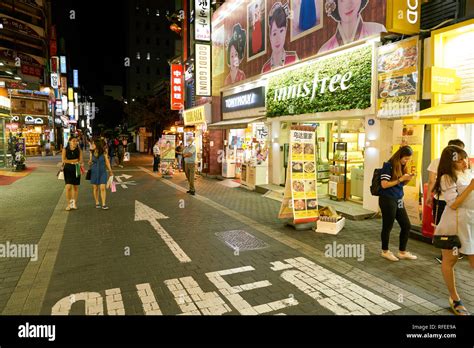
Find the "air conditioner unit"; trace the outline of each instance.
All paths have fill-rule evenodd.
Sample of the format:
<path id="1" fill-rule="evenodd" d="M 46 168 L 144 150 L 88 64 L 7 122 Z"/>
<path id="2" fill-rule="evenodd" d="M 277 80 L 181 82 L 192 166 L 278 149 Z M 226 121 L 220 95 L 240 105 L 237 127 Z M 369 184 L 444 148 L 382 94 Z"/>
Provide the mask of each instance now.
<path id="1" fill-rule="evenodd" d="M 434 0 L 429 2 L 421 4 L 421 21 L 420 26 L 422 30 L 429 30 L 437 27 L 444 22 L 447 24 L 441 26 L 443 26 L 451 24 L 447 21 L 457 19 L 465 13 L 464 9 L 466 5 L 465 1 L 453 0 Z"/>

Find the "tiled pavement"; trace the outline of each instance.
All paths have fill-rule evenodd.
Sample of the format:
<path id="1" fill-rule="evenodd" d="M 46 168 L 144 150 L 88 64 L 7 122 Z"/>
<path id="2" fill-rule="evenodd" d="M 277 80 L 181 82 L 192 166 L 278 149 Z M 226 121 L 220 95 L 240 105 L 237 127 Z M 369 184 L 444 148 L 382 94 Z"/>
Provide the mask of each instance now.
<path id="1" fill-rule="evenodd" d="M 198 194 L 195 198 L 185 194 L 185 178 L 181 173 L 169 180 L 155 178 L 149 173 L 151 157 L 136 157 L 122 170 L 115 168 L 115 175 L 128 174 L 138 184 L 109 195 L 110 212 L 93 208 L 89 183 L 82 182 L 78 211 L 68 213 L 63 210 L 65 202 L 62 183 L 55 179 L 55 159 L 37 159 L 39 166 L 35 173 L 7 187 L 0 187 L 0 243 L 39 243 L 40 260 L 36 262 L 16 258 L 0 259 L 0 311 L 4 314 L 145 314 L 334 314 L 450 314 L 446 309 L 448 295 L 441 277 L 439 264 L 433 259 L 437 251 L 423 242 L 410 240 L 409 249 L 420 256 L 417 261 L 391 263 L 379 257 L 379 238 L 380 220 L 348 221 L 345 229 L 336 236 L 318 234 L 312 231 L 296 231 L 276 218 L 280 203 L 241 188 L 228 188 L 215 180 L 199 177 L 196 183 Z M 269 244 L 268 248 L 237 253 L 219 240 L 215 234 L 231 230 L 244 230 Z M 474 308 L 474 276 L 465 260 L 457 265 L 458 288 L 467 307 Z M 334 243 L 364 245 L 364 259 L 325 257 L 325 246 Z M 136 200 L 168 217 L 150 222 L 136 220 Z M 159 234 L 168 233 L 192 261 L 180 263 Z M 398 235 L 394 229 L 393 243 Z"/>

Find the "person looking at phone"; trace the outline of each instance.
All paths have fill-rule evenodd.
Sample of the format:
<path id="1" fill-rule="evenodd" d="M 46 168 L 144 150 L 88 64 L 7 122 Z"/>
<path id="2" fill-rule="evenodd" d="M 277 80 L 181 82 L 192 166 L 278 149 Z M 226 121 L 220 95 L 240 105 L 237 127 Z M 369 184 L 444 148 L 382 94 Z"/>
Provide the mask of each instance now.
<path id="1" fill-rule="evenodd" d="M 444 211 L 446 206 L 446 203 L 443 192 L 441 190 L 438 194 L 432 195 L 433 190 L 436 182 L 438 169 L 440 161 L 440 158 L 435 158 L 430 164 L 427 169 L 429 173 L 429 177 L 427 193 L 426 205 L 432 208 L 433 220 L 433 224 L 436 226 L 439 222 Z M 448 146 L 457 146 L 462 149 L 466 148 L 464 142 L 458 139 L 453 139 L 448 142 Z M 442 263 L 442 257 L 441 255 L 435 258 L 439 263 Z"/>
<path id="2" fill-rule="evenodd" d="M 379 199 L 379 205 L 382 215 L 382 229 L 381 233 L 382 249 L 381 256 L 391 261 L 398 261 L 401 259 L 414 260 L 418 257 L 406 250 L 411 224 L 406 211 L 403 200 L 404 193 L 403 189 L 405 185 L 415 177 L 414 173 L 408 174 L 409 163 L 413 154 L 412 148 L 408 146 L 402 146 L 397 151 L 387 162 L 385 162 L 381 171 L 381 189 Z M 399 251 L 396 257 L 389 249 L 389 244 L 390 234 L 396 219 L 401 228 L 399 240 Z"/>

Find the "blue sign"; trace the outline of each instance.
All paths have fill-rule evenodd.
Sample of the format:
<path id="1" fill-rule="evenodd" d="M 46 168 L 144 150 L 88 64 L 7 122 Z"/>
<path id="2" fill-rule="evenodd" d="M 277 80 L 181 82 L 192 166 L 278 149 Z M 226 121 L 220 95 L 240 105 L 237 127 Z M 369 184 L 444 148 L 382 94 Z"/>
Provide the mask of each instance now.
<path id="1" fill-rule="evenodd" d="M 375 124 L 375 120 L 373 119 L 369 119 L 368 122 L 369 125 L 372 126 Z"/>
<path id="2" fill-rule="evenodd" d="M 73 87 L 75 88 L 79 88 L 79 87 L 78 70 L 73 70 Z"/>
<path id="3" fill-rule="evenodd" d="M 64 74 L 68 73 L 67 72 L 66 57 L 64 56 L 60 56 L 60 73 Z"/>

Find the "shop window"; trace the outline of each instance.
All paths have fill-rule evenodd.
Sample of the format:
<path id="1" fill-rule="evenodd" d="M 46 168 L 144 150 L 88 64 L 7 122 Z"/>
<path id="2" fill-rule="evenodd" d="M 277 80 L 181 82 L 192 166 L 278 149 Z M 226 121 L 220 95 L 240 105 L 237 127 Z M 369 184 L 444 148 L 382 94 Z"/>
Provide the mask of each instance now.
<path id="1" fill-rule="evenodd" d="M 145 30 L 150 30 L 150 24 L 148 21 L 145 25 Z"/>
<path id="2" fill-rule="evenodd" d="M 150 44 L 150 39 L 148 36 L 146 39 L 146 44 Z"/>
<path id="3" fill-rule="evenodd" d="M 136 39 L 136 44 L 140 44 L 141 42 L 141 40 L 139 36 L 137 36 Z"/>
<path id="4" fill-rule="evenodd" d="M 136 87 L 137 90 L 141 90 L 141 86 L 140 82 L 137 82 Z"/>
<path id="5" fill-rule="evenodd" d="M 141 22 L 137 20 L 135 24 L 136 28 L 136 29 L 140 29 L 141 27 Z"/>
<path id="6" fill-rule="evenodd" d="M 148 66 L 147 65 L 146 72 L 149 76 L 150 74 L 150 67 Z"/>
<path id="7" fill-rule="evenodd" d="M 138 65 L 136 68 L 136 73 L 139 74 L 140 74 L 140 68 Z"/>

